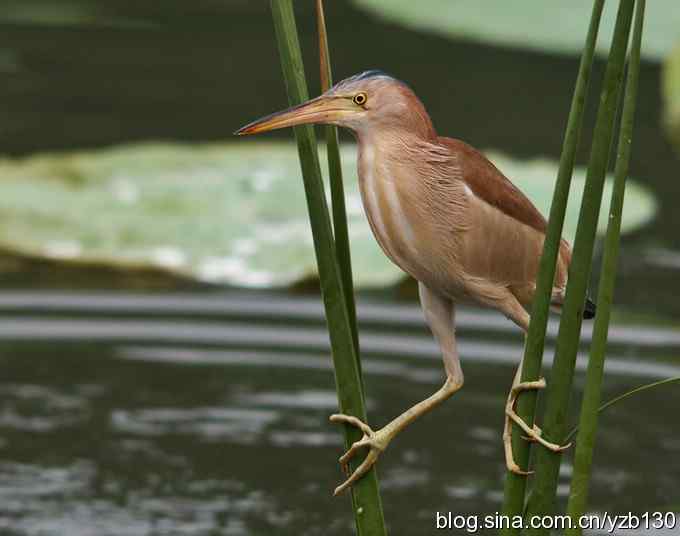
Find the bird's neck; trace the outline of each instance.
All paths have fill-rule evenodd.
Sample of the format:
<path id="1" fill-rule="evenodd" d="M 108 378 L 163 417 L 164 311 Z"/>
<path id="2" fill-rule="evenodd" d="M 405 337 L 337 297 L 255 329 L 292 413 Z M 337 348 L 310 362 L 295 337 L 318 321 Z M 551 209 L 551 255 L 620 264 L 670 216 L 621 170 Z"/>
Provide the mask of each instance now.
<path id="1" fill-rule="evenodd" d="M 415 142 L 434 142 L 437 138 L 437 134 L 429 117 L 426 112 L 422 109 L 422 115 L 418 114 L 414 120 L 404 121 L 403 124 L 374 124 L 362 125 L 352 130 L 360 146 L 363 144 L 381 145 L 386 146 L 394 143 Z"/>
<path id="2" fill-rule="evenodd" d="M 412 151 L 418 138 L 411 133 L 403 133 L 397 136 L 392 133 L 365 134 L 358 137 L 358 173 L 361 196 L 367 218 L 377 241 L 387 256 L 402 269 L 414 276 L 419 273 L 416 259 L 419 251 L 418 244 L 417 227 L 419 219 L 418 186 L 419 178 L 411 164 L 413 157 Z"/>
<path id="3" fill-rule="evenodd" d="M 412 159 L 418 159 L 418 148 L 436 143 L 436 134 L 434 130 L 426 131 L 426 135 L 416 130 L 396 129 L 385 130 L 381 129 L 366 129 L 355 133 L 358 145 L 359 173 L 361 177 L 362 167 L 365 172 L 376 165 L 399 165 Z"/>

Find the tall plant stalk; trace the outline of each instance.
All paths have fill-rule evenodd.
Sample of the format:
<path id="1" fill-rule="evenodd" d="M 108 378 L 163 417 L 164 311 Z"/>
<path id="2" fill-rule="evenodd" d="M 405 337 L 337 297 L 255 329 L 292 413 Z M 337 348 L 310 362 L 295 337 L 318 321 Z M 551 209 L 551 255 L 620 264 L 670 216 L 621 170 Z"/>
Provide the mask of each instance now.
<path id="1" fill-rule="evenodd" d="M 352 330 L 336 253 L 334 239 L 324 191 L 314 132 L 310 125 L 294 127 L 300 160 L 304 185 L 321 285 L 321 289 L 329 331 L 339 405 L 342 412 L 366 420 L 365 404 L 362 391 L 362 382 L 358 367 Z M 290 104 L 294 105 L 308 99 L 308 94 L 293 8 L 292 0 L 271 0 L 271 6 L 284 78 Z M 372 469 L 352 487 L 352 503 L 358 534 L 362 536 L 374 536 L 386 534 L 381 502 L 375 470 Z M 361 438 L 361 432 L 353 427 L 344 427 L 345 443 L 347 447 Z"/>
<path id="2" fill-rule="evenodd" d="M 338 129 L 333 125 L 325 125 L 325 129 L 330 188 L 331 193 L 332 215 L 335 243 L 335 248 L 343 285 L 343 291 L 354 344 L 358 370 L 361 376 L 361 366 L 355 302 L 353 288 L 353 281 L 347 219 L 339 144 Z M 333 82 L 323 3 L 323 0 L 317 0 L 317 13 L 319 48 L 321 89 L 324 93 L 330 88 Z"/>
<path id="3" fill-rule="evenodd" d="M 574 470 L 566 513 L 576 520 L 584 514 L 587 502 L 598 417 L 604 369 L 609 321 L 615 285 L 625 191 L 625 186 L 630 158 L 640 63 L 640 55 L 645 4 L 645 0 L 637 0 L 633 37 L 629 59 L 627 81 L 619 135 L 615 176 L 598 293 L 597 306 L 598 313 L 595 319 L 584 392 L 582 403 L 574 462 Z M 566 532 L 573 535 L 580 535 L 583 531 L 573 524 Z"/>
<path id="4" fill-rule="evenodd" d="M 590 159 L 577 229 L 569 277 L 547 397 L 543 429 L 547 439 L 558 442 L 565 437 L 569 404 L 576 358 L 579 342 L 584 302 L 590 276 L 597 224 L 616 117 L 616 111 L 622 84 L 628 40 L 635 0 L 621 0 L 618 12 L 598 110 Z M 536 453 L 536 476 L 532 492 L 527 504 L 527 517 L 552 514 L 554 510 L 556 493 L 561 456 L 546 449 L 538 449 Z M 529 528 L 528 533 L 547 534 L 549 529 Z"/>
<path id="5" fill-rule="evenodd" d="M 531 319 L 524 352 L 522 381 L 530 381 L 538 379 L 541 370 L 549 312 L 557 259 L 575 160 L 575 156 L 579 141 L 598 31 L 605 0 L 595 0 L 593 7 L 588 31 L 581 59 L 566 129 L 557 177 L 551 207 L 547 232 L 538 273 L 536 295 L 532 309 Z M 526 477 L 521 476 L 508 472 L 505 485 L 503 513 L 509 517 L 520 515 L 523 511 L 526 488 Z M 536 392 L 528 391 L 518 400 L 517 413 L 528 423 L 533 422 L 536 402 Z M 516 461 L 522 468 L 528 465 L 530 447 L 529 443 L 521 438 L 520 430 L 514 430 L 512 441 Z M 519 534 L 519 529 L 507 527 L 500 532 L 507 536 Z"/>

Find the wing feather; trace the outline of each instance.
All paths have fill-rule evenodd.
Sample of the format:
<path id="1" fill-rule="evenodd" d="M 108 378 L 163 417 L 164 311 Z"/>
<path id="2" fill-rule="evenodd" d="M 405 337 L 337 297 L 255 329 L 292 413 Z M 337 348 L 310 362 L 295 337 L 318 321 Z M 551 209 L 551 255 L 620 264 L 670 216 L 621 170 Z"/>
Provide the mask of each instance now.
<path id="1" fill-rule="evenodd" d="M 455 161 L 461 167 L 458 175 L 475 195 L 508 216 L 528 226 L 545 235 L 547 228 L 547 221 L 529 199 L 490 161 L 483 154 L 461 140 L 445 137 L 438 137 L 437 142 L 456 155 Z M 562 288 L 566 283 L 567 272 L 571 259 L 571 248 L 567 241 L 562 238 L 556 276 L 556 285 Z"/>
<path id="2" fill-rule="evenodd" d="M 462 180 L 467 184 L 474 194 L 507 215 L 545 234 L 547 227 L 546 220 L 529 199 L 497 168 L 481 153 L 469 145 L 460 140 L 444 137 L 439 137 L 438 142 L 458 154 L 457 160 L 462 169 Z"/>

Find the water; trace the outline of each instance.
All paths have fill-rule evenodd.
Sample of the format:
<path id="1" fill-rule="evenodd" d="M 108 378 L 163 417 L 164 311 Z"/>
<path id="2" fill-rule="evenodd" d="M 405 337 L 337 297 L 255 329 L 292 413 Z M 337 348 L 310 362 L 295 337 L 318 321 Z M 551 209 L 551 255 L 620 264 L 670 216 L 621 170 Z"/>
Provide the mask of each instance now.
<path id="1" fill-rule="evenodd" d="M 210 290 L 181 295 L 73 292 L 74 287 L 102 288 L 140 284 L 87 269 L 59 272 L 54 265 L 32 264 L 31 270 L 3 280 L 0 301 L 0 533 L 15 536 L 240 535 L 244 534 L 345 535 L 353 529 L 347 498 L 332 499 L 331 492 L 340 481 L 341 436 L 326 420 L 337 406 L 319 298 Z M 222 140 L 247 121 L 287 105 L 266 2 L 164 1 L 162 8 L 147 2 L 67 0 L 40 24 L 13 16 L 32 7 L 44 16 L 47 3 L 10 1 L 0 20 L 0 151 L 18 156 L 46 150 L 105 146 L 115 142 L 153 139 Z M 340 0 L 326 3 L 337 78 L 377 66 L 413 83 L 442 133 L 522 157 L 545 155 L 557 158 L 578 60 L 460 42 L 410 31 L 376 21 Z M 433 533 L 436 512 L 491 514 L 500 508 L 504 473 L 501 437 L 504 400 L 521 352 L 521 336 L 509 322 L 494 313 L 466 310 L 458 314 L 466 388 L 400 436 L 378 463 L 386 517 L 394 534 Z M 624 239 L 615 318 L 628 322 L 613 326 L 605 399 L 645 382 L 680 374 L 680 333 L 677 329 L 680 253 L 677 159 L 660 131 L 659 64 L 643 64 L 631 175 L 643 178 L 658 196 L 661 210 L 652 224 Z M 680 475 L 679 388 L 670 385 L 611 408 L 601 422 L 591 501 L 594 511 L 680 511 L 677 482 Z M 415 304 L 384 295 L 362 301 L 360 320 L 371 425 L 378 427 L 436 389 L 443 377 L 440 357 Z M 316 56 L 312 2 L 297 5 L 308 70 L 314 81 Z M 73 25 L 63 21 L 85 5 L 98 22 L 92 27 Z M 582 387 L 588 336 L 587 331 L 575 381 L 578 395 Z M 571 468 L 572 450 L 565 455 L 560 491 L 563 500 Z M 61 288 L 59 293 L 21 291 L 39 286 Z M 548 358 L 557 327 L 550 327 Z M 583 147 L 578 162 L 588 161 Z"/>
<path id="2" fill-rule="evenodd" d="M 7 293 L 0 300 L 5 319 L 0 329 L 4 381 L 0 389 L 3 461 L 0 465 L 0 526 L 9 534 L 42 535 L 347 534 L 352 525 L 346 498 L 331 499 L 331 491 L 342 477 L 336 461 L 341 451 L 341 433 L 326 421 L 337 405 L 321 310 L 316 299 L 235 293 L 216 296 L 190 295 L 53 294 L 48 296 L 22 293 Z M 521 336 L 510 324 L 487 312 L 461 311 L 461 349 L 467 386 L 446 404 L 408 429 L 384 455 L 379 464 L 386 515 L 395 534 L 430 533 L 436 511 L 470 514 L 493 513 L 500 508 L 504 473 L 501 436 L 504 400 L 521 350 Z M 680 441 L 668 430 L 680 393 L 672 385 L 613 408 L 602 421 L 591 500 L 596 509 L 612 511 L 678 509 L 675 487 L 680 470 Z M 361 308 L 370 422 L 378 426 L 436 389 L 443 376 L 440 361 L 416 306 L 362 301 Z M 614 328 L 606 387 L 607 398 L 646 381 L 680 374 L 680 364 L 664 358 L 680 348 L 680 331 L 658 328 L 651 332 L 656 342 L 643 338 L 644 328 Z M 560 494 L 564 498 L 571 467 L 571 451 L 565 457 Z M 575 384 L 583 384 L 583 362 Z"/>

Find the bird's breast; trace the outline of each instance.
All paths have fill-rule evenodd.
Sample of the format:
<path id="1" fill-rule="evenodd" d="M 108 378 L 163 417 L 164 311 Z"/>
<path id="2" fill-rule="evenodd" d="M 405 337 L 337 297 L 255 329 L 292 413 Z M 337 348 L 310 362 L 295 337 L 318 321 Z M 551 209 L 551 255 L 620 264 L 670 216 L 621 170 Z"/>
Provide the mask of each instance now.
<path id="1" fill-rule="evenodd" d="M 418 278 L 419 254 L 418 243 L 419 213 L 417 205 L 418 199 L 411 195 L 406 184 L 401 176 L 404 172 L 396 164 L 388 162 L 372 144 L 363 144 L 359 150 L 358 171 L 361 195 L 367 218 L 377 241 L 387 256 L 403 270 Z"/>

